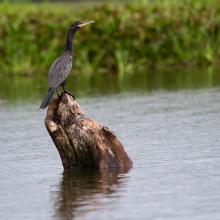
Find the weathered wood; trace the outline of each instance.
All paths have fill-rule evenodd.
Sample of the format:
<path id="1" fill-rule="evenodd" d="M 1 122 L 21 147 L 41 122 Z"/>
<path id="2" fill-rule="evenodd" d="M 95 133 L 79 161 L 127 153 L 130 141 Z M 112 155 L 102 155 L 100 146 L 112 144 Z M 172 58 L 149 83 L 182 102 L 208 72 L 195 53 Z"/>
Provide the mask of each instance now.
<path id="1" fill-rule="evenodd" d="M 66 93 L 63 93 L 61 97 L 53 100 L 48 107 L 47 115 L 45 119 L 45 125 L 52 139 L 56 146 L 59 153 L 65 170 L 68 170 L 80 168 L 94 168 L 98 169 L 107 168 L 124 168 L 122 167 L 131 168 L 132 166 L 132 161 L 128 156 L 119 140 L 110 129 L 89 118 L 85 117 L 84 113 L 74 98 Z"/>

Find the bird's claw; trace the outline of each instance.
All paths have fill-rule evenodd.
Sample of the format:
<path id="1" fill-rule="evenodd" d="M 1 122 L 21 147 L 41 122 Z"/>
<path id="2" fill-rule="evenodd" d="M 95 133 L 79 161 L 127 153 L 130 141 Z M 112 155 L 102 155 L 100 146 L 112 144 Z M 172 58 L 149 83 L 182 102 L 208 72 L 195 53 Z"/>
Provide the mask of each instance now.
<path id="1" fill-rule="evenodd" d="M 57 92 L 59 91 L 56 91 L 58 98 L 61 99 L 61 95 Z"/>
<path id="2" fill-rule="evenodd" d="M 73 97 L 74 100 L 75 98 L 76 97 L 69 92 L 70 91 L 65 90 L 64 89 L 64 93 L 66 93 L 71 96 Z"/>

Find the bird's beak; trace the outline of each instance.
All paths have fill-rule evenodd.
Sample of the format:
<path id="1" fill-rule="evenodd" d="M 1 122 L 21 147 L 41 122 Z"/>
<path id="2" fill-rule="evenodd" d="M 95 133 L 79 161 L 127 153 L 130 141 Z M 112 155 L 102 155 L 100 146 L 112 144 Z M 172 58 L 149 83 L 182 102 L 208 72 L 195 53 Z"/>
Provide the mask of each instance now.
<path id="1" fill-rule="evenodd" d="M 92 21 L 83 21 L 78 25 L 80 28 L 84 26 L 95 22 L 96 21 L 90 20 Z"/>

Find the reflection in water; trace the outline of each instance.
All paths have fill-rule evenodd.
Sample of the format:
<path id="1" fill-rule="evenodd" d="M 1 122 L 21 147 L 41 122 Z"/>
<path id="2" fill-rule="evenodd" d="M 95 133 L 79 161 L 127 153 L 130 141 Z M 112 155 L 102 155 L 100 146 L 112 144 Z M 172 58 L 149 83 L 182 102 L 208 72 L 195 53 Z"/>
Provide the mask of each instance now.
<path id="1" fill-rule="evenodd" d="M 105 204 L 104 199 L 112 196 L 116 197 L 120 195 L 116 194 L 125 182 L 126 176 L 124 175 L 127 171 L 125 170 L 121 171 L 113 170 L 111 171 L 103 170 L 99 173 L 91 171 L 81 172 L 80 171 L 72 173 L 68 172 L 63 172 L 63 177 L 60 184 L 60 191 L 56 192 L 55 199 L 55 213 L 56 219 L 63 219 L 68 220 L 73 219 L 77 216 L 83 216 L 84 214 L 88 214 L 88 212 L 98 210 L 100 211 Z"/>
<path id="2" fill-rule="evenodd" d="M 76 96 L 86 96 L 126 92 L 137 91 L 150 91 L 158 89 L 170 90 L 174 90 L 190 88 L 190 89 L 203 88 L 209 88 L 220 85 L 220 79 L 219 70 L 203 68 L 205 69 L 200 69 L 173 68 L 175 69 L 165 69 L 144 71 L 139 73 L 119 75 L 103 74 L 98 74 L 88 75 L 82 74 L 74 75 L 70 75 L 67 82 L 68 89 Z M 12 101 L 22 100 L 26 101 L 27 99 L 32 100 L 41 99 L 47 89 L 47 74 L 34 77 L 26 77 L 18 76 L 12 77 L 8 76 L 0 76 L 0 99 L 4 99 Z"/>

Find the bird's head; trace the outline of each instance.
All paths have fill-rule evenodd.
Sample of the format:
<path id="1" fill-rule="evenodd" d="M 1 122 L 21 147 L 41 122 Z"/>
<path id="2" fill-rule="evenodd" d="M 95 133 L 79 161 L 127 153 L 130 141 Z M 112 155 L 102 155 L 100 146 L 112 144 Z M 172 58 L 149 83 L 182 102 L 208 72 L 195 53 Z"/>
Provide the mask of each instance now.
<path id="1" fill-rule="evenodd" d="M 93 20 L 89 21 L 77 21 L 73 23 L 70 27 L 71 30 L 78 30 L 85 26 L 94 22 Z"/>

